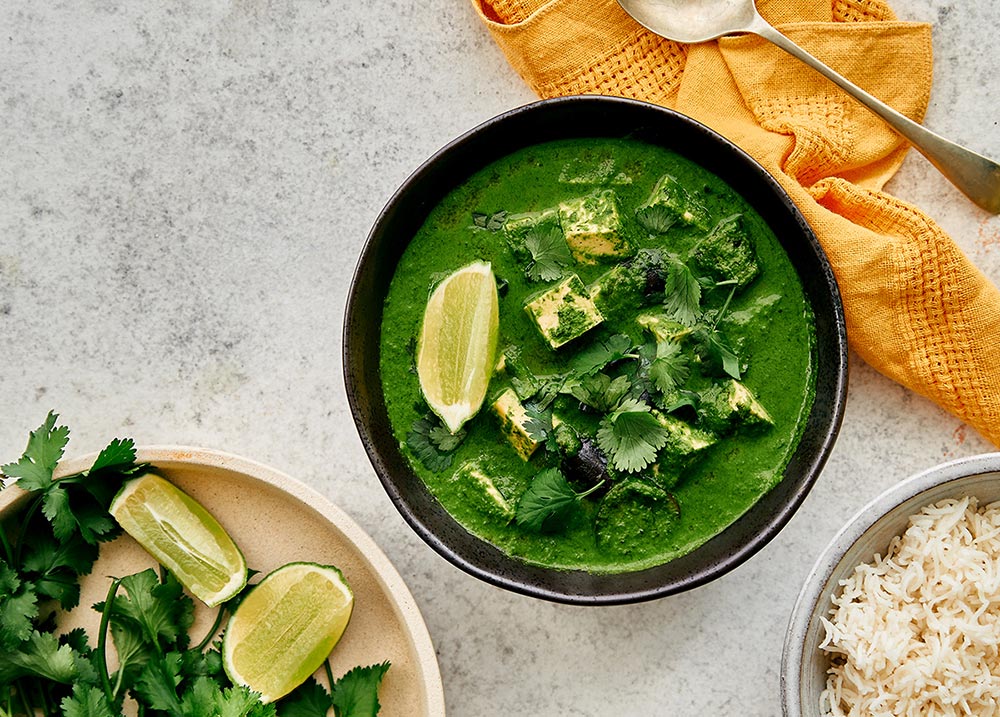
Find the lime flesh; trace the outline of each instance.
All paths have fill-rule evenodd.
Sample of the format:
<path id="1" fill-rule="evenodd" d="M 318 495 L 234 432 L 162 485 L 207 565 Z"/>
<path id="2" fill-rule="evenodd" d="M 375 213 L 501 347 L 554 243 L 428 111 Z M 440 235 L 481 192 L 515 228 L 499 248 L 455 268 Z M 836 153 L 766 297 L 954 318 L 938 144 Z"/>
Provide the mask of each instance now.
<path id="1" fill-rule="evenodd" d="M 478 412 L 485 398 L 497 348 L 499 320 L 496 282 L 489 263 L 475 262 L 454 272 L 440 283 L 429 298 L 424 315 L 417 356 L 417 371 L 422 392 L 429 406 L 453 433 Z"/>
<path id="2" fill-rule="evenodd" d="M 210 606 L 215 606 L 237 594 L 246 585 L 247 567 L 243 555 L 225 530 L 211 514 L 195 500 L 168 481 L 154 474 L 147 474 L 126 483 L 112 502 L 110 512 L 124 530 L 165 567 L 195 596 Z"/>
<path id="3" fill-rule="evenodd" d="M 232 681 L 260 694 L 263 702 L 269 703 L 291 692 L 321 666 L 342 636 L 351 616 L 354 602 L 353 593 L 338 568 L 308 563 L 291 563 L 276 570 L 263 579 L 241 602 L 230 620 L 224 636 L 222 652 L 225 670 Z"/>

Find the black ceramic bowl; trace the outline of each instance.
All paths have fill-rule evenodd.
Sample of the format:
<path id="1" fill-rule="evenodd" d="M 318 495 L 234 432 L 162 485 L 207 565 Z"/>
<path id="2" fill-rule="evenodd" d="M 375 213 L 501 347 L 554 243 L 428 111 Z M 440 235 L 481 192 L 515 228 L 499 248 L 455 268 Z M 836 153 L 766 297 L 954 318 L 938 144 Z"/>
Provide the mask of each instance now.
<path id="1" fill-rule="evenodd" d="M 847 380 L 846 330 L 838 290 L 829 264 L 808 224 L 775 179 L 739 148 L 693 119 L 654 105 L 616 98 L 585 96 L 542 101 L 505 113 L 480 125 L 437 152 L 405 181 L 378 217 L 360 257 L 349 296 L 343 338 L 345 380 L 348 398 L 363 444 L 388 495 L 407 522 L 435 550 L 458 567 L 490 583 L 520 593 L 560 602 L 591 605 L 629 603 L 661 597 L 696 587 L 733 569 L 766 544 L 788 521 L 814 483 L 832 447 L 842 419 Z M 628 137 L 672 149 L 716 174 L 742 195 L 772 228 L 799 273 L 815 314 L 817 338 L 817 395 L 801 441 L 785 471 L 782 481 L 731 526 L 688 555 L 644 571 L 611 575 L 549 569 L 523 563 L 469 533 L 448 514 L 409 467 L 391 431 L 383 398 L 379 365 L 382 306 L 399 258 L 432 209 L 452 190 L 484 166 L 527 145 L 571 137 Z"/>

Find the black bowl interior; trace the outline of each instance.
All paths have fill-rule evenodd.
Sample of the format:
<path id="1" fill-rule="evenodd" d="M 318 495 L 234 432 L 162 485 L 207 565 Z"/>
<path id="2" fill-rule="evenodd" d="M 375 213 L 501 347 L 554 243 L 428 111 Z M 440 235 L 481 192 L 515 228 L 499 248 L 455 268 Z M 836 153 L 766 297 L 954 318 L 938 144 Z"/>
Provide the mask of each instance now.
<path id="1" fill-rule="evenodd" d="M 438 151 L 403 184 L 378 217 L 359 260 L 346 310 L 343 350 L 347 394 L 363 444 L 388 495 L 407 522 L 435 550 L 458 567 L 494 585 L 544 599 L 575 604 L 612 604 L 636 602 L 672 594 L 701 585 L 738 565 L 766 544 L 786 523 L 808 493 L 832 447 L 842 418 L 847 382 L 847 347 L 843 312 L 833 272 L 810 227 L 773 177 L 739 148 L 690 118 L 654 105 L 616 98 L 588 96 L 539 101 L 490 120 Z M 815 314 L 817 334 L 817 396 L 800 443 L 778 485 L 730 527 L 693 552 L 663 565 L 633 573 L 606 575 L 547 569 L 516 560 L 466 531 L 441 506 L 418 477 L 413 474 L 393 437 L 383 400 L 378 358 L 383 301 L 402 253 L 431 210 L 450 191 L 486 165 L 524 146 L 567 137 L 627 137 L 670 148 L 715 173 L 743 195 L 770 225 L 798 271 Z"/>

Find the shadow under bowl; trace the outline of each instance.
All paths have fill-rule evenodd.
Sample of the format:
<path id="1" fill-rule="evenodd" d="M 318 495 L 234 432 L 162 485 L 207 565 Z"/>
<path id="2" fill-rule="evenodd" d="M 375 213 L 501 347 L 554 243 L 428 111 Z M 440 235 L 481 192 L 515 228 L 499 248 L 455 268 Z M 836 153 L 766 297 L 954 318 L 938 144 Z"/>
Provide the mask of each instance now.
<path id="1" fill-rule="evenodd" d="M 686 591 L 724 574 L 753 555 L 785 525 L 808 493 L 832 448 L 843 414 L 847 382 L 847 347 L 844 317 L 837 286 L 829 263 L 806 221 L 776 180 L 742 150 L 707 127 L 679 113 L 650 104 L 612 97 L 580 96 L 541 101 L 502 114 L 473 129 L 438 151 L 406 180 L 379 215 L 360 257 L 349 295 L 343 337 L 345 383 L 350 406 L 363 444 L 387 494 L 406 521 L 432 548 L 456 566 L 489 583 L 519 593 L 558 602 L 590 605 L 632 603 Z M 400 257 L 431 211 L 449 193 L 486 165 L 526 146 L 567 138 L 629 138 L 668 148 L 709 170 L 743 196 L 770 226 L 799 274 L 816 319 L 816 397 L 801 440 L 778 485 L 728 528 L 692 552 L 662 565 L 631 573 L 605 574 L 549 569 L 515 559 L 470 533 L 450 516 L 410 468 L 392 432 L 383 398 L 379 365 L 382 306 Z"/>

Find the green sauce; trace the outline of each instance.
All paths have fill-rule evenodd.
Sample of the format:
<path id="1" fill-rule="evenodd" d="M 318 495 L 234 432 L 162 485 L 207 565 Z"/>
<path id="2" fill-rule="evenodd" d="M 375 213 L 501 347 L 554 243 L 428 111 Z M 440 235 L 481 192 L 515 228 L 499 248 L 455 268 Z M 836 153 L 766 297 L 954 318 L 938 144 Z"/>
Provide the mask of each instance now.
<path id="1" fill-rule="evenodd" d="M 447 196 L 430 215 L 401 258 L 385 302 L 379 358 L 386 406 L 393 431 L 412 467 L 450 514 L 470 531 L 512 556 L 550 567 L 608 573 L 641 570 L 684 555 L 725 529 L 777 483 L 797 444 L 814 398 L 815 333 L 812 313 L 792 265 L 770 229 L 741 197 L 714 175 L 669 150 L 630 140 L 584 139 L 548 143 L 526 148 L 487 166 Z M 523 363 L 540 376 L 565 372 L 579 348 L 615 334 L 627 334 L 639 344 L 650 337 L 635 321 L 638 312 L 609 312 L 601 325 L 554 351 L 523 308 L 525 298 L 556 282 L 529 282 L 523 259 L 514 257 L 500 232 L 474 226 L 473 213 L 538 212 L 604 187 L 615 191 L 625 221 L 635 224 L 634 210 L 646 201 L 658 179 L 666 173 L 675 177 L 710 215 L 711 224 L 740 213 L 761 269 L 759 276 L 732 298 L 724 316 L 725 335 L 748 366 L 741 379 L 769 413 L 774 423 L 765 431 L 738 432 L 717 442 L 668 489 L 679 512 L 666 531 L 660 522 L 643 530 L 641 517 L 626 510 L 597 518 L 599 500 L 585 500 L 564 531 L 554 534 L 530 533 L 488 505 L 456 472 L 466 461 L 477 460 L 506 499 L 514 506 L 540 470 L 560 464 L 541 449 L 525 462 L 510 445 L 489 405 L 512 382 L 504 372 L 494 375 L 483 409 L 465 426 L 468 433 L 446 470 L 434 473 L 419 462 L 407 446 L 407 436 L 416 420 L 426 414 L 414 365 L 414 348 L 426 302 L 435 282 L 472 261 L 489 261 L 499 281 L 508 283 L 500 299 L 500 346 L 517 345 Z M 707 232 L 695 226 L 676 226 L 658 237 L 632 227 L 635 246 L 683 254 Z M 595 538 L 595 520 L 619 521 L 628 543 L 609 550 Z M 573 264 L 569 269 L 589 285 L 615 263 Z M 719 289 L 706 295 L 706 307 L 720 310 L 730 292 Z M 600 418 L 576 410 L 574 420 L 595 430 Z M 709 383 L 694 371 L 688 388 L 701 389 Z"/>

